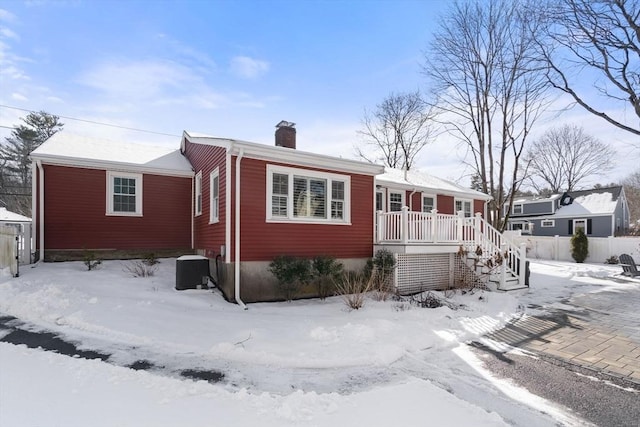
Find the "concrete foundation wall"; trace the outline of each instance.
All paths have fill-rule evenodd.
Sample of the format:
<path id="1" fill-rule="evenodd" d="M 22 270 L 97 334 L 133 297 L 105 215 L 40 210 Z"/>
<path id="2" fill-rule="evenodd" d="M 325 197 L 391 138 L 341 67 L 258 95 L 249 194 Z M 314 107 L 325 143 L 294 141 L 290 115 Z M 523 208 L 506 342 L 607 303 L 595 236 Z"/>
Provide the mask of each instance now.
<path id="1" fill-rule="evenodd" d="M 286 298 L 279 289 L 278 283 L 274 276 L 268 271 L 270 262 L 262 261 L 252 261 L 250 262 L 242 262 L 240 268 L 240 296 L 242 301 L 246 303 L 276 301 L 282 301 Z M 210 270 L 218 283 L 218 287 L 222 292 L 225 298 L 231 302 L 235 302 L 235 289 L 234 274 L 235 264 L 218 262 L 218 270 L 216 274 L 216 261 L 211 259 Z M 345 271 L 361 271 L 364 267 L 368 258 L 362 259 L 339 259 Z M 316 285 L 310 284 L 303 287 L 296 298 L 299 299 L 320 297 Z"/>

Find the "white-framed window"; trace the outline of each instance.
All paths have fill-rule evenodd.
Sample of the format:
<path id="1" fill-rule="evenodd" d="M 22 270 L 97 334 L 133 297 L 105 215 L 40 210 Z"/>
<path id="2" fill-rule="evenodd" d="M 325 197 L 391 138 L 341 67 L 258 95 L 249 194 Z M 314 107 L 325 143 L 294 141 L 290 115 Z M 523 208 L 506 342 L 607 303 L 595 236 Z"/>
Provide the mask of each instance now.
<path id="1" fill-rule="evenodd" d="M 267 165 L 267 220 L 278 221 L 345 223 L 350 223 L 350 176 L 281 166 Z"/>
<path id="2" fill-rule="evenodd" d="M 396 191 L 390 191 L 388 197 L 388 204 L 390 212 L 396 212 L 401 211 L 403 206 L 405 205 L 404 200 L 404 195 L 405 195 L 404 191 L 400 192 Z"/>
<path id="3" fill-rule="evenodd" d="M 509 226 L 510 230 L 514 230 L 515 231 L 520 230 L 522 234 L 532 234 L 533 232 L 533 223 L 527 222 L 514 222 L 509 224 L 511 225 Z"/>
<path id="4" fill-rule="evenodd" d="M 465 217 L 471 217 L 472 215 L 472 201 L 470 200 L 459 199 L 455 199 L 455 212 L 463 211 Z"/>
<path id="5" fill-rule="evenodd" d="M 107 215 L 124 216 L 142 216 L 142 190 L 143 178 L 142 174 L 107 171 Z"/>
<path id="6" fill-rule="evenodd" d="M 202 214 L 202 171 L 199 171 L 195 177 L 195 216 L 198 216 Z"/>
<path id="7" fill-rule="evenodd" d="M 541 227 L 545 228 L 554 227 L 555 227 L 555 220 L 542 220 L 541 223 Z"/>
<path id="8" fill-rule="evenodd" d="M 215 223 L 219 222 L 219 169 L 215 168 L 210 174 L 210 216 L 209 223 Z"/>
<path id="9" fill-rule="evenodd" d="M 384 195 L 382 191 L 376 191 L 375 198 L 375 203 L 376 211 L 383 211 L 385 210 L 384 205 Z"/>
<path id="10" fill-rule="evenodd" d="M 584 233 L 588 235 L 587 226 L 587 220 L 585 219 L 574 219 L 573 222 L 573 234 L 575 234 L 578 229 L 582 228 Z"/>
<path id="11" fill-rule="evenodd" d="M 515 204 L 513 205 L 512 214 L 522 214 L 523 212 L 523 205 L 521 204 Z"/>
<path id="12" fill-rule="evenodd" d="M 422 212 L 429 212 L 429 214 L 432 210 L 436 209 L 436 197 L 432 195 L 428 195 L 424 194 L 422 196 Z"/>

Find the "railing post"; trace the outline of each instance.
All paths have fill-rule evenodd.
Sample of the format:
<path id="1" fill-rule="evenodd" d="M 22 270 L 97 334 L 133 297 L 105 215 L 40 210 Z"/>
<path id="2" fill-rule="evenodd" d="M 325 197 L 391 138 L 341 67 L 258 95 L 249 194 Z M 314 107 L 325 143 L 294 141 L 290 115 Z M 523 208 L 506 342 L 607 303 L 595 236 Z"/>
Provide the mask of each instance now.
<path id="1" fill-rule="evenodd" d="M 407 206 L 403 206 L 401 212 L 401 239 L 402 243 L 408 243 L 409 232 L 409 228 L 408 213 L 409 209 Z"/>
<path id="2" fill-rule="evenodd" d="M 384 218 L 382 215 L 382 211 L 378 210 L 376 213 L 376 243 L 379 243 L 383 241 L 383 231 L 386 227 L 385 228 L 385 224 L 383 224 Z"/>
<path id="3" fill-rule="evenodd" d="M 525 286 L 526 270 L 526 243 L 520 243 L 519 263 L 519 267 L 518 282 L 521 287 Z"/>
<path id="4" fill-rule="evenodd" d="M 503 289 L 505 288 L 506 280 L 506 272 L 507 264 L 509 261 L 509 255 L 507 252 L 507 247 L 506 243 L 502 243 L 500 247 L 501 253 L 503 258 L 501 266 L 500 285 L 499 289 Z"/>
<path id="5" fill-rule="evenodd" d="M 463 230 L 464 218 L 464 211 L 461 210 L 457 212 L 457 235 L 458 241 L 462 244 L 464 240 Z"/>
<path id="6" fill-rule="evenodd" d="M 437 213 L 437 209 L 432 209 L 431 212 L 431 232 L 432 242 L 434 243 L 438 243 L 438 230 L 437 217 L 438 219 Z"/>

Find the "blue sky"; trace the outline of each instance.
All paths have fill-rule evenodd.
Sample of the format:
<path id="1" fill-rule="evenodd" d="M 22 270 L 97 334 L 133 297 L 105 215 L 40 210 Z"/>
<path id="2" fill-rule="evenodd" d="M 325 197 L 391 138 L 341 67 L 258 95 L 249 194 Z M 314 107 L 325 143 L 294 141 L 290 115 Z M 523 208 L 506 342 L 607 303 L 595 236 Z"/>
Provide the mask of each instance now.
<path id="1" fill-rule="evenodd" d="M 175 1 L 8 1 L 0 5 L 0 104 L 28 110 L 43 110 L 64 116 L 175 135 L 187 130 L 272 145 L 275 126 L 281 119 L 298 123 L 298 149 L 353 158 L 364 109 L 372 109 L 391 92 L 425 89 L 426 82 L 420 71 L 422 55 L 449 1 Z M 421 154 L 417 166 L 442 177 L 458 180 L 466 173 L 460 165 L 463 151 L 444 136 Z M 62 118 L 67 132 L 174 146 L 179 145 L 179 138 L 136 132 Z M 629 146 L 632 137 L 601 123 L 579 110 L 562 115 L 562 120 L 585 126 L 586 130 L 623 148 Z M 0 126 L 14 125 L 26 112 L 0 106 Z M 617 179 L 635 171 L 633 162 L 627 160 L 610 178 Z M 560 120 L 554 116 L 545 127 Z M 0 128 L 0 136 L 5 136 L 9 130 Z"/>

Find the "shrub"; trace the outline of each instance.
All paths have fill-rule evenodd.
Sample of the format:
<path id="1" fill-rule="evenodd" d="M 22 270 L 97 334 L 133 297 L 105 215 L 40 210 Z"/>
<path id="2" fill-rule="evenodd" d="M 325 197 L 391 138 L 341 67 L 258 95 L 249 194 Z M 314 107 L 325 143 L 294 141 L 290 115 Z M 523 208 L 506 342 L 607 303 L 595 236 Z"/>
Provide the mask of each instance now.
<path id="1" fill-rule="evenodd" d="M 148 266 L 153 266 L 161 262 L 157 259 L 157 258 L 154 253 L 150 253 L 146 255 L 146 257 L 141 262 Z"/>
<path id="2" fill-rule="evenodd" d="M 574 260 L 578 263 L 583 263 L 588 255 L 588 241 L 587 237 L 584 232 L 583 228 L 578 228 L 572 237 L 570 241 L 571 245 L 571 255 Z"/>
<path id="3" fill-rule="evenodd" d="M 338 294 L 342 296 L 343 300 L 347 307 L 353 310 L 360 309 L 364 304 L 366 295 L 371 289 L 373 280 L 375 273 L 371 274 L 368 278 L 365 275 L 352 272 L 345 272 L 336 282 L 336 290 Z"/>
<path id="4" fill-rule="evenodd" d="M 317 256 L 312 261 L 312 272 L 313 280 L 316 284 L 319 297 L 323 299 L 334 294 L 335 292 L 334 286 L 337 279 L 339 278 L 343 271 L 343 265 L 333 257 L 329 256 Z"/>
<path id="5" fill-rule="evenodd" d="M 83 262 L 89 271 L 90 271 L 96 268 L 102 263 L 102 260 L 101 260 L 97 258 L 95 253 L 91 251 L 86 251 L 85 249 L 83 256 Z"/>
<path id="6" fill-rule="evenodd" d="M 308 259 L 299 258 L 283 255 L 275 258 L 269 265 L 269 271 L 275 276 L 278 281 L 279 289 L 287 301 L 294 299 L 300 292 L 305 283 L 311 279 L 310 262 Z"/>
<path id="7" fill-rule="evenodd" d="M 619 264 L 619 260 L 617 256 L 615 255 L 613 255 L 605 260 L 605 264 Z"/>
<path id="8" fill-rule="evenodd" d="M 125 271 L 129 273 L 134 277 L 148 277 L 153 276 L 157 268 L 154 264 L 147 264 L 146 259 L 139 261 L 132 261 L 125 265 Z"/>
<path id="9" fill-rule="evenodd" d="M 391 281 L 393 273 L 396 267 L 396 261 L 393 253 L 385 249 L 382 249 L 377 251 L 372 259 L 367 262 L 364 271 L 364 275 L 367 280 L 371 279 L 371 290 L 374 291 L 374 298 L 379 301 L 385 301 L 391 294 L 392 285 Z"/>

